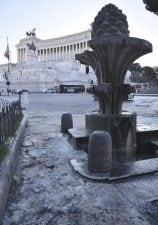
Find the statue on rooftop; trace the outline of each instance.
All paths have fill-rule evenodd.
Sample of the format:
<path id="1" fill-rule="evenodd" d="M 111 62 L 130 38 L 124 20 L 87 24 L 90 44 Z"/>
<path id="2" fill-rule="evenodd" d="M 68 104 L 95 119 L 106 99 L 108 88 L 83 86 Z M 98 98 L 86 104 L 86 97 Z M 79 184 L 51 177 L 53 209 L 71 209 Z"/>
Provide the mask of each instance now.
<path id="1" fill-rule="evenodd" d="M 29 31 L 29 33 L 27 30 L 26 35 L 27 36 L 36 36 L 35 30 L 37 29 L 35 28 L 33 29 L 31 30 L 33 31 Z"/>
<path id="2" fill-rule="evenodd" d="M 36 49 L 36 47 L 33 41 L 32 41 L 31 45 L 30 43 L 27 43 L 27 45 L 29 49 L 29 50 L 33 50 L 34 53 Z"/>

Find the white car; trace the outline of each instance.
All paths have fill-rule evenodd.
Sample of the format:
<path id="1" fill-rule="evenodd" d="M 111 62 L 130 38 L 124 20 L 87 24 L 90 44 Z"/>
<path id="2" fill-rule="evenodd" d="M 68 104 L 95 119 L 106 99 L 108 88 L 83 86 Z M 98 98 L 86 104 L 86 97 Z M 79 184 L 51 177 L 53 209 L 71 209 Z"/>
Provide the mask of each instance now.
<path id="1" fill-rule="evenodd" d="M 128 96 L 128 99 L 126 100 L 133 100 L 134 98 L 134 93 L 130 93 Z"/>
<path id="2" fill-rule="evenodd" d="M 49 88 L 43 91 L 45 93 L 54 93 L 55 92 L 54 88 Z"/>

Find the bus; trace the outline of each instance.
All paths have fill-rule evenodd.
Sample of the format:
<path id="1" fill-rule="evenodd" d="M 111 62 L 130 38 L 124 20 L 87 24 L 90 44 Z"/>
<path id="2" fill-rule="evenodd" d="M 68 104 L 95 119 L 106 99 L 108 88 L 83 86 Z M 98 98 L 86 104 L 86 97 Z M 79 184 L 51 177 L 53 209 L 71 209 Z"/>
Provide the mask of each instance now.
<path id="1" fill-rule="evenodd" d="M 59 92 L 62 93 L 78 93 L 85 92 L 85 86 L 83 85 L 59 85 Z"/>

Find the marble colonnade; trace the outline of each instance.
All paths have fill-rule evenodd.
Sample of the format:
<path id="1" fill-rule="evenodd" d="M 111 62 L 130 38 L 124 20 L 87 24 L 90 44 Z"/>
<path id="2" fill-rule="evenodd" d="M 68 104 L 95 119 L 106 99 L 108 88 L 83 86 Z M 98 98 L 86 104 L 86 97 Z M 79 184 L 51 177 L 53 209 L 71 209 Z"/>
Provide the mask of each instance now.
<path id="1" fill-rule="evenodd" d="M 88 49 L 89 49 L 88 44 L 88 40 L 92 39 L 91 38 L 91 32 L 92 31 L 88 30 L 86 31 L 62 37 L 44 40 L 39 39 L 35 36 L 27 37 L 23 39 L 22 38 L 16 46 L 17 48 L 17 62 L 18 64 L 22 64 L 27 62 L 27 43 L 31 43 L 33 41 L 37 49 L 36 50 L 35 54 L 36 54 L 38 58 L 38 62 L 46 62 L 74 60 L 75 58 L 75 54 L 77 54 L 83 52 Z"/>

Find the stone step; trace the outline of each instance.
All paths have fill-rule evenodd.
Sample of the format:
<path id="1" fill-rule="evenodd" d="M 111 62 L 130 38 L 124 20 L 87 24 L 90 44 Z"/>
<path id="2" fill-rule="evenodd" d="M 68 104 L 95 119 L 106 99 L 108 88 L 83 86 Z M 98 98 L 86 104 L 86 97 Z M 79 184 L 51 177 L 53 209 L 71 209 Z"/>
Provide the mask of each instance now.
<path id="1" fill-rule="evenodd" d="M 158 140 L 154 140 L 156 141 L 150 141 L 149 144 L 151 148 L 152 152 L 153 150 L 156 155 L 157 157 L 158 155 Z"/>
<path id="2" fill-rule="evenodd" d="M 149 153 L 153 152 L 157 157 L 158 153 L 158 130 L 152 129 L 150 130 L 148 126 L 147 128 L 149 129 L 141 129 L 142 127 L 145 128 L 142 125 L 140 126 L 138 124 L 136 133 L 137 139 L 137 144 L 138 154 L 143 154 L 144 152 Z M 88 151 L 88 144 L 89 134 L 90 134 L 86 128 L 82 127 L 83 128 L 72 128 L 68 130 L 68 132 L 70 139 L 69 139 L 74 149 L 81 149 L 87 151 Z M 154 141 L 153 142 L 153 137 L 156 140 Z M 140 131 L 139 129 L 140 128 Z"/>
<path id="3" fill-rule="evenodd" d="M 158 140 L 156 141 L 150 141 L 150 144 L 154 145 L 152 146 L 155 147 L 157 150 L 158 148 Z"/>
<path id="4" fill-rule="evenodd" d="M 69 139 L 74 149 L 78 149 L 77 150 L 81 149 L 87 151 L 88 145 L 89 132 L 84 128 L 70 128 L 72 129 L 68 129 L 68 132 L 70 139 Z"/>

